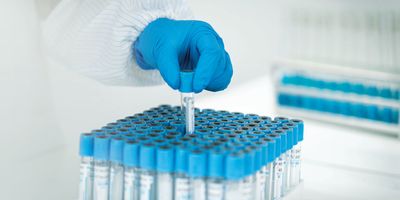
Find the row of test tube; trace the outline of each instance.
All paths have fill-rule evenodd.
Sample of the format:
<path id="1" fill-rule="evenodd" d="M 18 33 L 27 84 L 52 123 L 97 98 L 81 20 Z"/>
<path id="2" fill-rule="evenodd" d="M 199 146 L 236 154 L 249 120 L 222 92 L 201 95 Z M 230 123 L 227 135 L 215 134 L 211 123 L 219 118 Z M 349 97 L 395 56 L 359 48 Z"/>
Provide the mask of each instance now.
<path id="1" fill-rule="evenodd" d="M 80 191 L 79 195 L 81 200 L 153 200 L 157 199 L 174 200 L 265 200 L 280 199 L 301 182 L 301 142 L 303 138 L 304 126 L 302 121 L 280 117 L 273 118 L 236 112 L 216 111 L 211 109 L 195 110 L 196 121 L 194 134 L 185 134 L 185 125 L 181 108 L 163 105 L 109 124 L 100 129 L 87 133 L 81 134 L 80 141 L 81 170 L 80 177 Z"/>

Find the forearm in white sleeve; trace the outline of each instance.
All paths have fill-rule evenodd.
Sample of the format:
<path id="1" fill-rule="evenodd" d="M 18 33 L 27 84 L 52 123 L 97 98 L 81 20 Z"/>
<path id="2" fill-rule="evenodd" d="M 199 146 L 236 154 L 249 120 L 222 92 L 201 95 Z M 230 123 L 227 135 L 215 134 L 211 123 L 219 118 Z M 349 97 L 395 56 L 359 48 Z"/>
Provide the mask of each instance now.
<path id="1" fill-rule="evenodd" d="M 118 85 L 128 85 L 139 86 L 160 84 L 163 82 L 158 70 L 143 70 L 137 65 L 132 52 L 132 45 L 141 32 L 149 23 L 158 18 L 165 17 L 172 19 L 190 19 L 192 16 L 185 0 L 63 0 L 60 3 L 43 23 L 43 31 L 45 48 L 51 59 L 68 67 L 76 70 L 85 75 L 107 84 Z"/>

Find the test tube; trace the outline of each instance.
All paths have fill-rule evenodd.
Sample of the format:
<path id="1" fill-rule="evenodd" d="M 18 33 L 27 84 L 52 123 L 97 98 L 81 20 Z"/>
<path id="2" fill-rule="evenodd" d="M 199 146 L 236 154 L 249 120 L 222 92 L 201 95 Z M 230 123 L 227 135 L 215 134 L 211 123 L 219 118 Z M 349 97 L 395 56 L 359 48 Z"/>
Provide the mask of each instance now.
<path id="1" fill-rule="evenodd" d="M 174 199 L 177 200 L 190 200 L 190 180 L 187 174 L 188 172 L 188 150 L 186 146 L 184 145 L 178 145 L 180 146 L 175 146 L 176 155 L 175 160 L 176 171 L 174 183 Z"/>
<path id="2" fill-rule="evenodd" d="M 244 173 L 245 177 L 242 180 L 240 186 L 241 191 L 243 200 L 253 200 L 254 198 L 255 178 L 253 175 L 255 162 L 255 152 L 248 149 L 243 150 L 243 151 L 245 155 L 245 160 L 246 164 L 244 169 Z"/>
<path id="3" fill-rule="evenodd" d="M 272 199 L 275 200 L 281 199 L 282 191 L 281 192 L 282 186 L 282 170 L 283 160 L 281 156 L 282 151 L 281 136 L 277 134 L 270 134 L 269 137 L 271 137 L 276 142 L 275 149 L 275 159 L 273 163 L 272 172 L 272 184 L 273 182 L 272 191 Z"/>
<path id="4" fill-rule="evenodd" d="M 273 177 L 273 163 L 276 157 L 276 148 L 275 146 L 276 144 L 274 140 L 269 138 L 263 138 L 260 140 L 267 143 L 267 149 L 268 147 L 267 153 L 268 151 L 267 160 L 268 164 L 264 167 L 265 177 L 266 182 L 265 187 L 265 200 L 272 200 L 273 198 L 273 184 L 274 186 Z"/>
<path id="5" fill-rule="evenodd" d="M 157 199 L 160 200 L 173 200 L 174 198 L 173 192 L 174 176 L 174 150 L 172 146 L 166 145 L 164 145 L 157 148 L 156 156 L 157 158 L 157 195 L 158 193 Z"/>
<path id="6" fill-rule="evenodd" d="M 204 151 L 199 149 L 196 149 L 189 152 L 188 161 L 188 172 L 190 179 L 190 199 L 193 200 L 206 200 L 206 177 L 207 173 L 206 169 L 207 165 L 207 155 Z"/>
<path id="7" fill-rule="evenodd" d="M 292 161 L 293 165 L 293 172 L 291 180 L 292 184 L 293 185 L 297 185 L 301 182 L 302 178 L 301 171 L 301 143 L 303 140 L 304 128 L 304 124 L 302 120 L 292 119 L 290 122 L 295 124 L 296 126 L 298 142 L 296 146 L 295 144 L 294 151 L 295 151 L 293 157 Z"/>
<path id="8" fill-rule="evenodd" d="M 225 156 L 223 151 L 221 150 L 216 149 L 211 151 L 210 150 L 208 157 L 209 157 L 208 168 L 209 169 L 207 183 L 206 182 L 207 188 L 207 194 L 206 199 L 209 200 L 223 200 L 225 199 L 224 195 L 225 191 L 224 176 L 224 168 Z"/>
<path id="9" fill-rule="evenodd" d="M 185 113 L 186 133 L 191 134 L 195 133 L 194 132 L 195 120 L 194 97 L 193 88 L 192 90 L 193 72 L 191 71 L 181 71 L 180 73 L 181 81 L 181 85 L 180 89 L 181 95 L 181 99 L 182 109 Z"/>
<path id="10" fill-rule="evenodd" d="M 138 170 L 139 162 L 139 145 L 138 141 L 134 140 L 129 140 L 125 142 L 124 147 L 123 159 L 125 168 L 124 171 L 124 200 L 139 200 L 139 168 Z"/>
<path id="11" fill-rule="evenodd" d="M 94 135 L 90 133 L 85 133 L 80 135 L 80 155 L 81 159 L 80 166 L 80 174 L 79 195 L 79 200 L 92 200 L 93 198 L 93 170 L 94 165 L 93 158 L 93 151 Z"/>
<path id="12" fill-rule="evenodd" d="M 242 195 L 241 184 L 243 180 L 245 172 L 245 157 L 243 153 L 244 152 L 233 152 L 228 155 L 227 154 L 225 169 L 225 179 L 226 177 L 225 186 L 225 191 L 224 196 L 226 200 L 243 200 Z"/>
<path id="13" fill-rule="evenodd" d="M 154 144 L 149 142 L 141 145 L 139 152 L 139 167 L 140 165 L 139 174 L 139 199 L 142 200 L 157 200 L 156 185 L 156 149 Z"/>
<path id="14" fill-rule="evenodd" d="M 94 190 L 93 199 L 96 200 L 108 200 L 109 198 L 109 180 L 110 168 L 109 153 L 110 141 L 110 137 L 102 135 L 95 137 L 94 142 Z"/>
<path id="15" fill-rule="evenodd" d="M 110 200 L 123 200 L 124 184 L 124 168 L 122 163 L 123 159 L 123 149 L 124 141 L 122 137 L 116 137 L 111 139 L 110 148 L 110 160 L 111 164 L 110 169 L 110 185 L 109 190 Z"/>

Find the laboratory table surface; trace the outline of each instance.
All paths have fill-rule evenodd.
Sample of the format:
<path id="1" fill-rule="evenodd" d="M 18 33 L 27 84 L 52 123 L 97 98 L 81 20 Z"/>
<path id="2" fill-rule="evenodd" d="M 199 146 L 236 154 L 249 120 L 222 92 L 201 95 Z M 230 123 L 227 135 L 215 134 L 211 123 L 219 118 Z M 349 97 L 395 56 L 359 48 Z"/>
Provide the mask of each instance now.
<path id="1" fill-rule="evenodd" d="M 373 199 L 400 199 L 400 140 L 386 136 L 341 126 L 314 121 L 305 120 L 305 133 L 302 152 L 303 164 L 303 176 L 304 180 L 301 185 L 291 191 L 284 199 L 358 199 L 362 200 Z M 79 177 L 79 160 L 76 149 L 59 148 L 17 163 L 1 166 L 6 177 L 2 177 L 0 199 L 38 199 L 42 200 L 51 199 L 77 199 L 77 193 Z M 229 89 L 224 92 L 212 94 L 205 97 L 199 95 L 195 105 L 201 108 L 212 108 L 275 116 L 279 114 L 275 112 L 274 92 L 269 76 L 260 78 Z"/>

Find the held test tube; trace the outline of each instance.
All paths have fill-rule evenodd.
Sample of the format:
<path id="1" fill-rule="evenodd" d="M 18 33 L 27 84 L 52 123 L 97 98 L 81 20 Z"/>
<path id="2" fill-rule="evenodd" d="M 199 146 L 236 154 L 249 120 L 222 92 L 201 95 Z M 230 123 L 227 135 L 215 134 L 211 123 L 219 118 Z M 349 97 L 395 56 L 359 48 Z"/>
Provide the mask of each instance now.
<path id="1" fill-rule="evenodd" d="M 93 151 L 94 139 L 94 135 L 89 133 L 85 133 L 80 135 L 80 154 L 81 158 L 80 169 L 80 175 L 79 196 L 79 200 L 92 200 L 93 198 L 93 168 L 94 164 L 93 159 Z"/>
<path id="2" fill-rule="evenodd" d="M 186 133 L 189 134 L 194 134 L 195 118 L 194 102 L 193 83 L 193 75 L 194 75 L 192 70 L 186 70 L 180 72 L 181 84 L 180 90 L 181 94 L 181 99 L 182 109 L 185 113 Z"/>

